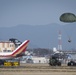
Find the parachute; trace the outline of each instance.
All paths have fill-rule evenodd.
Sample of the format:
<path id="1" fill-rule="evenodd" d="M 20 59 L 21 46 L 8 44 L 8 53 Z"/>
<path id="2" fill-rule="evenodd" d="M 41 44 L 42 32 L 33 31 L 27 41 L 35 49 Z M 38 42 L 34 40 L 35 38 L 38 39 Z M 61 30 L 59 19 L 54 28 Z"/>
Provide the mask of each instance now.
<path id="1" fill-rule="evenodd" d="M 68 22 L 73 23 L 71 22 L 76 22 L 76 16 L 72 13 L 63 13 L 60 17 L 60 21 L 68 23 Z"/>
<path id="2" fill-rule="evenodd" d="M 76 15 L 75 15 L 72 13 L 64 13 L 59 17 L 61 18 L 59 18 L 61 22 L 70 23 L 76 22 Z M 72 42 L 70 38 L 69 37 L 68 41 L 70 44 Z"/>

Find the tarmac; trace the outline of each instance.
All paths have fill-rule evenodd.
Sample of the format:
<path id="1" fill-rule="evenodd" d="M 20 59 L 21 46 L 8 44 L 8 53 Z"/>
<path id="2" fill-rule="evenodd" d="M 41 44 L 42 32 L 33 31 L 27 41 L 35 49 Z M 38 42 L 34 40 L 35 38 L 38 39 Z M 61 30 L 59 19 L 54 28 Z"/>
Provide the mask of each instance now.
<path id="1" fill-rule="evenodd" d="M 60 66 L 61 67 L 56 66 L 52 67 L 54 66 L 50 66 L 47 64 L 21 64 L 21 67 L 6 67 L 0 68 L 0 75 L 76 75 L 76 67 Z"/>

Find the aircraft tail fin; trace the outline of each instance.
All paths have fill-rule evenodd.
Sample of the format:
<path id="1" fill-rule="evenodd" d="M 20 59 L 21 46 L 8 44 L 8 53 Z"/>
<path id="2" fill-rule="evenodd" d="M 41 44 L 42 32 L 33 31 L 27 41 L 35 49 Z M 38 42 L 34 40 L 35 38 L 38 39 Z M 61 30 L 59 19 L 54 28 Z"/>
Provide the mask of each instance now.
<path id="1" fill-rule="evenodd" d="M 24 51 L 25 51 L 28 45 L 29 41 L 30 40 L 25 40 L 25 41 L 12 52 L 12 56 L 16 56 L 20 54 Z"/>

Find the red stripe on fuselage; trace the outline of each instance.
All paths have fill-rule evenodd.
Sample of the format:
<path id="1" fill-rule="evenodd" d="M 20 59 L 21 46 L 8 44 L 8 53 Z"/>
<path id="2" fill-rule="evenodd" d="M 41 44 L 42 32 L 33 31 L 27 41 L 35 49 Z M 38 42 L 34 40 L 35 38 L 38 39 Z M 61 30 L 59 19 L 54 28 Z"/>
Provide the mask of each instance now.
<path id="1" fill-rule="evenodd" d="M 18 54 L 18 50 L 19 52 L 24 46 L 28 44 L 29 40 L 27 42 L 22 45 L 19 49 L 15 51 L 12 55 L 13 57 L 17 52 Z M 27 45 L 25 48 L 26 50 Z M 23 52 L 23 51 L 22 50 L 22 52 Z"/>

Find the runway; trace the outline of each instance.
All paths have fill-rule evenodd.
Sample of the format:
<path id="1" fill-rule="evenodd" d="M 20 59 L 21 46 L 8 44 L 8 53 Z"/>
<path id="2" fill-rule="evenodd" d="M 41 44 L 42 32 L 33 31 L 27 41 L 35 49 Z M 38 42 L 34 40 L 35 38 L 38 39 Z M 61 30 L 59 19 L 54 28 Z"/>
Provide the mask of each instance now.
<path id="1" fill-rule="evenodd" d="M 4 67 L 0 68 L 0 75 L 26 75 L 24 74 L 29 75 L 76 75 L 76 67 L 60 66 L 61 67 L 56 66 L 52 67 L 54 66 L 50 66 L 47 64 L 22 64 L 18 67 Z"/>

